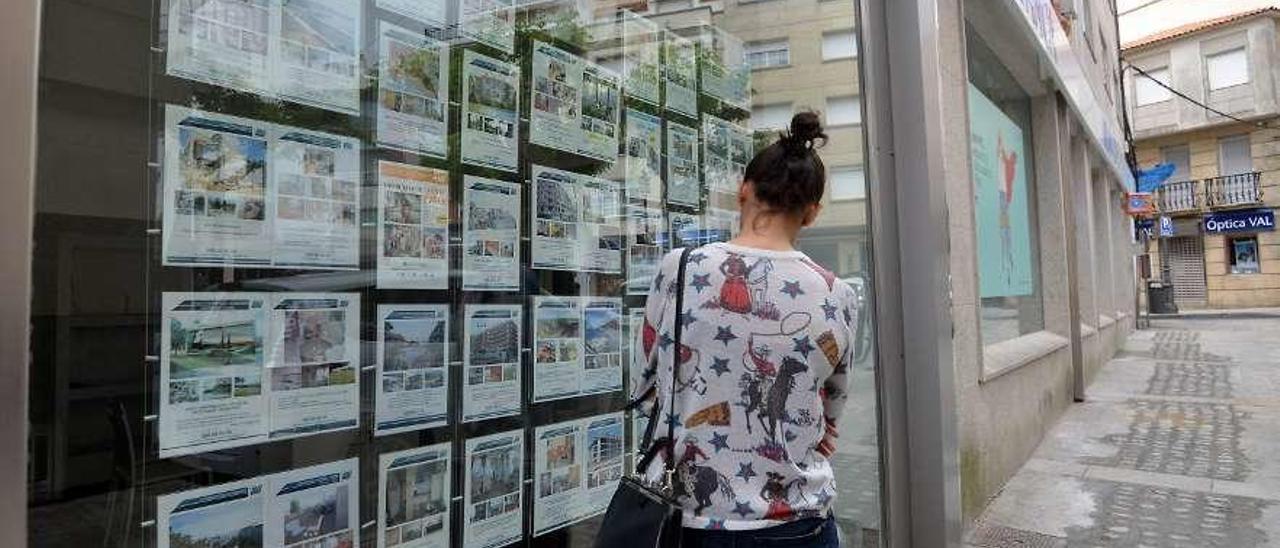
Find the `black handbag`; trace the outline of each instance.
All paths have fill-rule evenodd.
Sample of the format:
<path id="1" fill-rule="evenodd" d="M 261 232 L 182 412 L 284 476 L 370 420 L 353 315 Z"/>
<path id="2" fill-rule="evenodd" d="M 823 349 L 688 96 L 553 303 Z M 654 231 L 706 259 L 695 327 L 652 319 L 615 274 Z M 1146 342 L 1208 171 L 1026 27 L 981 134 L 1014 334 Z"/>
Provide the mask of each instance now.
<path id="1" fill-rule="evenodd" d="M 674 461 L 674 421 L 667 421 L 667 437 L 653 441 L 653 435 L 661 414 L 656 401 L 642 441 L 647 447 L 644 455 L 636 465 L 636 477 L 624 476 L 610 502 L 595 542 L 595 548 L 679 548 L 681 544 L 683 516 L 683 507 L 678 501 L 673 489 Z M 678 377 L 679 357 L 682 340 L 682 323 L 685 271 L 691 249 L 686 247 L 681 252 L 676 283 L 674 342 L 672 365 L 673 384 L 668 410 L 673 412 L 675 404 L 675 381 Z M 641 479 L 659 450 L 666 452 L 661 485 L 651 485 Z M 627 409 L 635 409 L 649 397 L 648 393 L 627 405 Z"/>

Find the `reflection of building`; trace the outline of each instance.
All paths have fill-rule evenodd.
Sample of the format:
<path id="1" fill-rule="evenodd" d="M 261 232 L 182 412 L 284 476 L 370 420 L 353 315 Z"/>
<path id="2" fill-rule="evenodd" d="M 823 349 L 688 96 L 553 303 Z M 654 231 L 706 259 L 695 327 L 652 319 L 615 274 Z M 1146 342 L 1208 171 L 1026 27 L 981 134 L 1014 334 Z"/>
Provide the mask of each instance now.
<path id="1" fill-rule="evenodd" d="M 588 462 L 597 465 L 607 460 L 615 458 L 621 455 L 623 450 L 622 443 L 622 439 L 618 437 L 603 436 L 592 440 L 588 450 Z"/>
<path id="2" fill-rule="evenodd" d="M 1124 57 L 1137 68 L 1126 73 L 1126 89 L 1132 116 L 1138 167 L 1148 170 L 1159 164 L 1172 164 L 1174 173 L 1155 195 L 1160 214 L 1169 219 L 1162 234 L 1158 218 L 1151 221 L 1153 276 L 1172 283 L 1178 305 L 1183 308 L 1208 307 L 1220 308 L 1280 305 L 1280 240 L 1275 231 L 1275 209 L 1280 203 L 1280 151 L 1268 146 L 1280 134 L 1259 124 L 1275 126 L 1280 117 L 1280 94 L 1274 83 L 1280 75 L 1273 57 L 1277 46 L 1275 31 L 1280 12 L 1276 7 L 1228 14 L 1138 39 L 1125 45 Z M 1230 120 L 1175 95 L 1170 88 L 1242 121 Z"/>

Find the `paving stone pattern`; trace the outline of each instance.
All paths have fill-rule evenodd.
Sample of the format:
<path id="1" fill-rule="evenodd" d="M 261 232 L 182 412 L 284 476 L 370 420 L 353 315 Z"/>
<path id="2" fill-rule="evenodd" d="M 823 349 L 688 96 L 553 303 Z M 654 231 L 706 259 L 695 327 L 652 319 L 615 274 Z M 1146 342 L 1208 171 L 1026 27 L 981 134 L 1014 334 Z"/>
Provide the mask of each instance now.
<path id="1" fill-rule="evenodd" d="M 1244 480 L 1249 472 L 1244 455 L 1240 448 L 1241 420 L 1246 415 L 1231 405 L 1199 403 L 1135 400 L 1128 403 L 1132 413 L 1128 433 L 1104 436 L 1103 441 L 1119 446 L 1115 456 L 1104 458 L 1091 457 L 1084 459 L 1090 464 L 1160 473 L 1238 481 Z"/>
<path id="2" fill-rule="evenodd" d="M 1161 362 L 1156 365 L 1145 394 L 1169 396 L 1187 396 L 1211 398 L 1231 398 L 1233 391 L 1228 367 L 1224 365 L 1181 362 Z"/>
<path id="3" fill-rule="evenodd" d="M 1193 342 L 1158 342 L 1153 346 L 1152 357 L 1157 359 L 1202 362 L 1222 363 L 1230 361 L 1229 357 L 1214 354 L 1202 351 L 1201 344 Z"/>
<path id="4" fill-rule="evenodd" d="M 1158 343 L 1167 343 L 1174 342 L 1181 343 L 1200 341 L 1200 333 L 1196 331 L 1186 330 L 1162 330 L 1153 333 L 1152 340 Z"/>
<path id="5" fill-rule="evenodd" d="M 994 524 L 984 524 L 977 525 L 969 540 L 969 545 L 978 548 L 1064 548 L 1068 546 L 1065 538 Z"/>
<path id="6" fill-rule="evenodd" d="M 1095 494 L 1096 507 L 1092 513 L 1094 525 L 1086 528 L 1072 527 L 1067 528 L 1067 545 L 1076 548 L 1128 547 L 1143 548 L 1246 548 L 1264 546 L 1267 538 L 1265 533 L 1253 526 L 1269 503 L 1255 499 L 1208 494 L 1167 488 L 1101 481 L 1086 481 L 1085 489 Z"/>

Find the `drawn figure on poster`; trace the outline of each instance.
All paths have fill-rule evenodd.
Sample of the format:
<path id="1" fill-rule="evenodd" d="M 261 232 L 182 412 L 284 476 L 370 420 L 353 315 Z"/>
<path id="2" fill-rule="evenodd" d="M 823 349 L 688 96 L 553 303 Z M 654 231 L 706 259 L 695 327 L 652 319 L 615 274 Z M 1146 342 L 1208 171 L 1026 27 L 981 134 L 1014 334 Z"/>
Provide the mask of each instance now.
<path id="1" fill-rule="evenodd" d="M 1013 195 L 1018 156 L 1016 151 L 1006 150 L 1002 132 L 998 137 L 997 153 L 1002 169 L 1002 184 L 998 190 L 999 196 L 998 203 L 1000 208 L 999 223 L 1004 275 L 1007 283 L 1012 283 L 1012 277 L 1014 268 L 1013 259 L 1012 227 L 1010 217 L 1010 207 L 1015 195 Z"/>

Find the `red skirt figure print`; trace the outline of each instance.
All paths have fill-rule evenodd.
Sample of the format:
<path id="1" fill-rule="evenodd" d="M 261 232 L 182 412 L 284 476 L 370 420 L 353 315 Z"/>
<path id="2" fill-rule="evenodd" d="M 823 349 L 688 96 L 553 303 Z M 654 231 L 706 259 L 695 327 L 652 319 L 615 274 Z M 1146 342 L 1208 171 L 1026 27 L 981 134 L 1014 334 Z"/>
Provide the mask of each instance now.
<path id="1" fill-rule="evenodd" d="M 730 253 L 718 268 L 725 277 L 720 293 L 720 305 L 722 309 L 742 314 L 749 314 L 752 310 L 752 300 L 746 277 L 748 268 L 741 256 Z"/>

